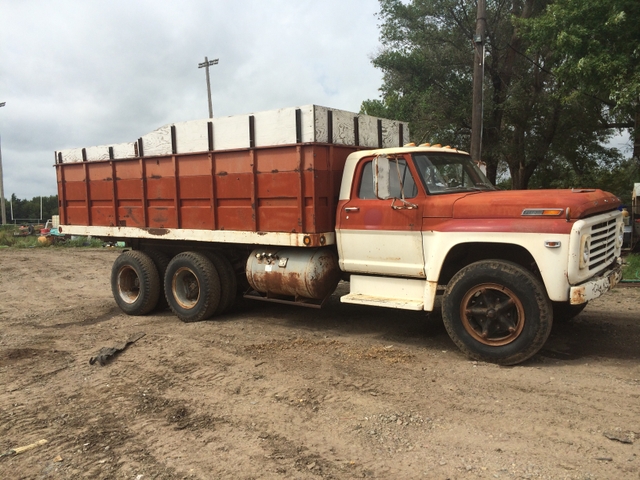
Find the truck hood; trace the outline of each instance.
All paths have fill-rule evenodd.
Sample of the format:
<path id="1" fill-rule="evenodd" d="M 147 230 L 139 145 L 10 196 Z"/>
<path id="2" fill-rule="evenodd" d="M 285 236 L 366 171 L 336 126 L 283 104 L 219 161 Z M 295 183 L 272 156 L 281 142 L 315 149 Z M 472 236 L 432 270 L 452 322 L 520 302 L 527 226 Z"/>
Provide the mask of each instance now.
<path id="1" fill-rule="evenodd" d="M 615 195 L 598 189 L 588 189 L 558 190 L 551 189 L 547 190 L 521 190 L 477 192 L 467 194 L 457 199 L 453 204 L 453 218 L 521 218 L 524 209 L 563 209 L 562 218 L 567 218 L 567 208 L 571 219 L 580 219 L 598 213 L 617 209 L 621 202 Z"/>

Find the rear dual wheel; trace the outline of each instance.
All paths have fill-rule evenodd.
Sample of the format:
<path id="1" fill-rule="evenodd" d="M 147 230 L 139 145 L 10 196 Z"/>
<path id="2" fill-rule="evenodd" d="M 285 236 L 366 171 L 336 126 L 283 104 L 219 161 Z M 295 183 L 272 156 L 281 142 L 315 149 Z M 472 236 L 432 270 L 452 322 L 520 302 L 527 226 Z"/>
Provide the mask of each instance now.
<path id="1" fill-rule="evenodd" d="M 159 290 L 160 290 L 158 302 L 154 310 L 159 311 L 167 309 L 168 305 L 162 284 L 170 259 L 169 255 L 157 249 L 145 249 L 144 251 L 152 260 L 158 272 L 160 281 Z"/>
<path id="2" fill-rule="evenodd" d="M 209 318 L 215 311 L 219 304 L 221 289 L 218 273 L 212 263 L 206 255 L 196 252 L 184 252 L 175 256 L 170 262 L 167 268 L 164 279 L 164 290 L 170 309 L 184 322 L 195 322 Z"/>
<path id="3" fill-rule="evenodd" d="M 158 303 L 161 290 L 161 282 L 159 273 L 151 257 L 140 251 L 128 251 L 123 253 L 117 258 L 112 267 L 111 282 L 112 293 L 117 304 L 124 312 L 130 315 L 144 315 L 152 311 Z"/>
<path id="4" fill-rule="evenodd" d="M 221 291 L 219 304 L 214 313 L 214 315 L 219 315 L 225 312 L 235 303 L 235 299 L 237 292 L 237 279 L 233 268 L 229 260 L 221 254 L 216 252 L 208 252 L 207 255 L 210 259 L 219 275 Z"/>
<path id="5" fill-rule="evenodd" d="M 142 251 L 129 251 L 122 254 L 113 264 L 111 280 L 113 296 L 120 307 L 128 315 L 145 315 L 153 310 L 169 307 L 183 322 L 196 322 L 224 312 L 234 303 L 237 290 L 237 280 L 231 263 L 221 254 L 215 253 L 183 252 L 171 259 L 163 252 L 153 249 Z"/>
<path id="6" fill-rule="evenodd" d="M 174 257 L 167 267 L 164 279 L 165 295 L 172 311 L 184 322 L 194 322 L 207 319 L 212 316 L 221 314 L 229 308 L 234 302 L 237 288 L 235 273 L 229 261 L 220 254 L 213 252 L 202 253 L 198 252 L 183 252 Z"/>

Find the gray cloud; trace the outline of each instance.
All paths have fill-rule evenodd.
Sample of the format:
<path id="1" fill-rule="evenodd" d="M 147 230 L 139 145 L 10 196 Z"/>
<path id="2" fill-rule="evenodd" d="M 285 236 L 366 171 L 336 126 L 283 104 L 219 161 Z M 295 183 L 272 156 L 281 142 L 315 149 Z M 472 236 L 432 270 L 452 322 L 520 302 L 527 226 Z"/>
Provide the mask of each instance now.
<path id="1" fill-rule="evenodd" d="M 363 100 L 377 97 L 382 75 L 369 62 L 379 45 L 375 14 L 379 8 L 376 0 L 328 0 L 321 2 L 286 0 L 256 1 L 197 0 L 161 3 L 149 1 L 111 1 L 107 2 L 24 0 L 0 0 L 0 100 L 8 103 L 0 110 L 5 196 L 15 193 L 20 199 L 57 193 L 52 153 L 58 149 L 131 141 L 167 123 L 203 118 L 208 114 L 204 71 L 196 67 L 205 57 L 221 59 L 219 64 L 211 68 L 214 115 L 223 116 L 313 103 L 357 112 Z"/>

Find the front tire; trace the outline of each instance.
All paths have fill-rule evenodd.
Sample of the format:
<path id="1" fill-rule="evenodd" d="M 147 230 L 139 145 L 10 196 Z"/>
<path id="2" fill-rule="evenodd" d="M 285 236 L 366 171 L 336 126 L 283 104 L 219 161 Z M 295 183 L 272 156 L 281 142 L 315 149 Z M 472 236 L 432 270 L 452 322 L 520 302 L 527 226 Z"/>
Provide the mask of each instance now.
<path id="1" fill-rule="evenodd" d="M 116 302 L 122 311 L 130 315 L 144 315 L 155 309 L 160 296 L 161 284 L 158 272 L 151 258 L 141 251 L 128 251 L 123 253 L 117 258 L 112 267 L 111 280 L 112 293 Z"/>
<path id="2" fill-rule="evenodd" d="M 512 262 L 495 260 L 486 260 L 471 264 L 459 271 L 450 281 L 444 294 L 442 306 L 442 314 L 445 326 L 450 337 L 462 351 L 470 357 L 479 360 L 505 365 L 512 365 L 527 360 L 540 350 L 550 334 L 553 316 L 551 303 L 542 284 L 531 272 Z"/>
<path id="3" fill-rule="evenodd" d="M 209 318 L 215 311 L 219 304 L 221 291 L 219 276 L 212 262 L 203 254 L 195 252 L 184 252 L 175 256 L 170 262 L 165 273 L 164 284 L 165 293 L 169 306 L 176 316 L 184 322 L 195 322 Z"/>

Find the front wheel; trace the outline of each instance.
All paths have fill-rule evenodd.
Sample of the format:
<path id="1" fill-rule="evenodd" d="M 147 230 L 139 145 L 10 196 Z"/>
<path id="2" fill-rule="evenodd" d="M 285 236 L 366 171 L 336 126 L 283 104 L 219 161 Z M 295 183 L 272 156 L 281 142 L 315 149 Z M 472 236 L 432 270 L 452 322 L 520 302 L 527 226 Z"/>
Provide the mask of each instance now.
<path id="1" fill-rule="evenodd" d="M 531 357 L 540 350 L 550 334 L 553 316 L 551 303 L 542 284 L 531 272 L 512 262 L 497 260 L 486 260 L 471 264 L 459 271 L 450 281 L 444 294 L 442 306 L 442 314 L 445 326 L 451 338 L 462 351 L 470 357 L 479 360 L 506 365 L 517 364 Z"/>

